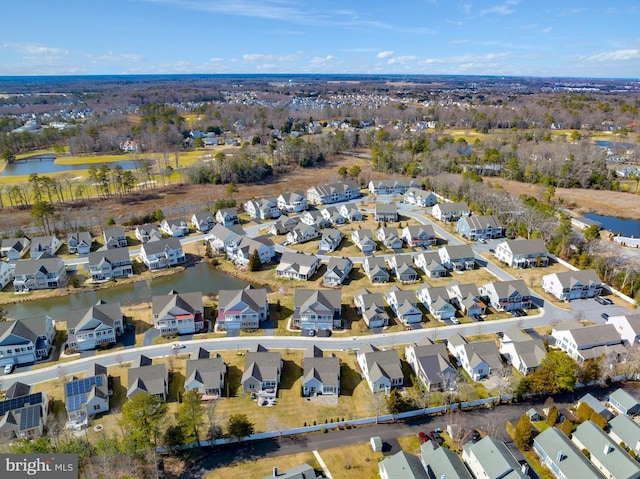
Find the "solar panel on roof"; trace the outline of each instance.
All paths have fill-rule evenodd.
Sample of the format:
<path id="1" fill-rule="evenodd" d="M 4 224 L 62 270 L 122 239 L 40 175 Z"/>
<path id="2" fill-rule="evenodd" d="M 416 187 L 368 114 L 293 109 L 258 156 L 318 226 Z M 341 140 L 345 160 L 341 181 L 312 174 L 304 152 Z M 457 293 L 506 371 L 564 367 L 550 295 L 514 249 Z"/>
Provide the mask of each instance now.
<path id="1" fill-rule="evenodd" d="M 0 402 L 0 415 L 4 415 L 7 411 L 11 411 L 19 409 L 27 405 L 33 405 L 42 404 L 43 400 L 42 392 L 32 394 L 18 397 Z"/>
<path id="2" fill-rule="evenodd" d="M 67 412 L 73 412 L 81 409 L 82 405 L 86 403 L 87 395 L 88 394 L 85 393 L 72 396 L 67 399 Z"/>
<path id="3" fill-rule="evenodd" d="M 38 405 L 34 406 L 28 406 L 20 410 L 20 420 L 19 429 L 22 431 L 26 430 L 31 429 L 38 426 L 41 413 L 41 407 Z"/>
<path id="4" fill-rule="evenodd" d="M 94 385 L 101 387 L 103 384 L 103 376 L 101 375 L 99 376 L 94 376 L 65 383 L 65 393 L 67 397 L 74 396 L 80 394 L 86 393 L 90 391 Z"/>

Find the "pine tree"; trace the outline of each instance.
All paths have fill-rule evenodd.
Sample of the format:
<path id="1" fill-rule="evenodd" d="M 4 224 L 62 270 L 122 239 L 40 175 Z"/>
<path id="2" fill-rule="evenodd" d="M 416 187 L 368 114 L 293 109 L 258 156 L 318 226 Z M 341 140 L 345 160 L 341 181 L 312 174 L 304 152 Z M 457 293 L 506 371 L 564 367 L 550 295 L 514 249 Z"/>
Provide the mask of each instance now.
<path id="1" fill-rule="evenodd" d="M 261 261 L 257 250 L 254 249 L 249 259 L 248 266 L 248 270 L 252 272 L 255 271 L 259 271 L 261 267 Z"/>
<path id="2" fill-rule="evenodd" d="M 516 426 L 515 432 L 514 441 L 519 448 L 523 450 L 529 450 L 531 445 L 532 437 L 532 425 L 529 417 L 527 414 L 523 414 L 518 422 Z"/>

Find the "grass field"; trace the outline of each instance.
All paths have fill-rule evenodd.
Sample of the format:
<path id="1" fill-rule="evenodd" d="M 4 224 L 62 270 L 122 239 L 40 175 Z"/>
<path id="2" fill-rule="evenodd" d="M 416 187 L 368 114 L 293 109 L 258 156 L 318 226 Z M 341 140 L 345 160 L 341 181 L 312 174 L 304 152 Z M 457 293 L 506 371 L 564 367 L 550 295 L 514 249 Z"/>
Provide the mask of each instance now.
<path id="1" fill-rule="evenodd" d="M 322 470 L 311 451 L 299 454 L 254 460 L 240 461 L 230 466 L 219 468 L 204 476 L 205 479 L 217 479 L 221 478 L 228 479 L 233 479 L 260 478 L 270 476 L 273 472 L 273 468 L 277 467 L 281 472 L 306 463 L 311 466 L 319 474 Z"/>

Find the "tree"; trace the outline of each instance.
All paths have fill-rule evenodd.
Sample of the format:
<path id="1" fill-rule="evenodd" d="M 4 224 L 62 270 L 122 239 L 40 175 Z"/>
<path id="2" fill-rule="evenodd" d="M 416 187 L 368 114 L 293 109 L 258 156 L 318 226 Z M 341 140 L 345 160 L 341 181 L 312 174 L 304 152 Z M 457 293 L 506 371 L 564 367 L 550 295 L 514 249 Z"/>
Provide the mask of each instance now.
<path id="1" fill-rule="evenodd" d="M 388 412 L 393 416 L 397 415 L 403 410 L 404 406 L 404 401 L 402 397 L 397 389 L 392 389 L 389 394 L 386 398 L 386 404 Z"/>
<path id="2" fill-rule="evenodd" d="M 52 204 L 46 201 L 39 201 L 34 203 L 32 207 L 31 214 L 44 229 L 46 234 L 50 235 L 51 231 L 49 223 L 49 219 L 54 213 L 54 208 Z"/>
<path id="3" fill-rule="evenodd" d="M 162 210 L 163 209 L 157 209 L 154 213 L 154 219 L 158 222 L 160 222 L 165 219 L 165 216 Z"/>
<path id="4" fill-rule="evenodd" d="M 587 228 L 583 231 L 585 238 L 588 242 L 590 242 L 600 237 L 600 228 L 597 224 L 593 224 Z"/>
<path id="5" fill-rule="evenodd" d="M 518 447 L 522 450 L 529 450 L 531 445 L 532 437 L 532 425 L 529 417 L 527 414 L 523 414 L 517 424 L 515 430 L 514 441 Z"/>
<path id="6" fill-rule="evenodd" d="M 549 427 L 553 427 L 556 424 L 558 416 L 558 411 L 557 407 L 554 405 L 549 408 L 547 416 L 546 422 Z"/>
<path id="7" fill-rule="evenodd" d="M 247 267 L 250 272 L 259 271 L 261 267 L 261 262 L 257 249 L 254 249 L 249 259 L 248 265 Z"/>
<path id="8" fill-rule="evenodd" d="M 255 430 L 253 422 L 251 423 L 245 414 L 238 413 L 236 414 L 232 414 L 229 418 L 227 429 L 227 433 L 231 438 L 236 439 L 239 443 L 244 438 L 253 434 Z"/>
<path id="9" fill-rule="evenodd" d="M 353 165 L 349 170 L 349 176 L 351 176 L 354 180 L 358 178 L 361 173 L 361 167 L 357 165 Z"/>
<path id="10" fill-rule="evenodd" d="M 239 191 L 237 186 L 235 183 L 231 182 L 227 184 L 226 188 L 226 192 L 229 197 L 229 198 L 233 198 L 234 193 L 236 193 Z"/>
<path id="11" fill-rule="evenodd" d="M 346 166 L 342 166 L 338 168 L 337 173 L 345 180 L 348 174 L 348 170 Z"/>
<path id="12" fill-rule="evenodd" d="M 8 317 L 8 311 L 2 307 L 0 305 L 0 322 L 2 322 L 7 321 Z"/>
<path id="13" fill-rule="evenodd" d="M 587 421 L 594 412 L 593 408 L 590 407 L 587 403 L 583 401 L 579 405 L 576 411 L 576 415 L 581 422 Z"/>
<path id="14" fill-rule="evenodd" d="M 195 137 L 193 143 L 194 148 L 195 148 L 199 149 L 204 148 L 204 142 L 203 138 L 199 137 Z"/>
<path id="15" fill-rule="evenodd" d="M 163 435 L 163 442 L 171 451 L 175 451 L 176 448 L 186 443 L 186 440 L 184 430 L 180 425 L 170 425 L 165 431 Z"/>
<path id="16" fill-rule="evenodd" d="M 127 401 L 123 406 L 119 422 L 123 430 L 128 432 L 128 436 L 125 438 L 129 444 L 129 451 L 135 453 L 141 449 L 147 449 L 151 442 L 156 447 L 161 425 L 164 421 L 167 413 L 167 405 L 162 399 L 157 396 L 144 393 L 140 393 Z"/>
<path id="17" fill-rule="evenodd" d="M 8 148 L 4 148 L 0 153 L 0 160 L 7 162 L 9 164 L 14 162 L 15 160 L 15 156 L 13 152 Z"/>
<path id="18" fill-rule="evenodd" d="M 570 420 L 566 419 L 561 423 L 560 429 L 567 437 L 571 437 L 571 434 L 573 430 L 574 425 Z"/>
<path id="19" fill-rule="evenodd" d="M 190 389 L 183 394 L 182 401 L 183 401 L 177 412 L 176 417 L 179 425 L 182 429 L 185 440 L 195 440 L 200 447 L 200 433 L 201 419 L 205 411 L 202 401 L 201 394 L 195 389 Z"/>

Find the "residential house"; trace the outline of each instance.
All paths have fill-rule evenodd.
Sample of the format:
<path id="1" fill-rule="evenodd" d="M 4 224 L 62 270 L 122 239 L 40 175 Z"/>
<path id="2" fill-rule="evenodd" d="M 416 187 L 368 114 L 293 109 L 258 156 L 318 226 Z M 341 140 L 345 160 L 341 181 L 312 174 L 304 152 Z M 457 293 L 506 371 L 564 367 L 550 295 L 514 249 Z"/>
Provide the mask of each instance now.
<path id="1" fill-rule="evenodd" d="M 146 243 L 154 239 L 162 239 L 162 234 L 158 228 L 156 224 L 144 224 L 136 227 L 135 231 L 135 235 L 138 240 L 142 243 Z"/>
<path id="2" fill-rule="evenodd" d="M 191 223 L 193 227 L 197 230 L 202 233 L 206 233 L 214 226 L 215 222 L 213 215 L 208 211 L 201 211 L 193 214 L 191 218 Z"/>
<path id="3" fill-rule="evenodd" d="M 305 397 L 320 395 L 327 395 L 338 396 L 340 389 L 340 359 L 333 354 L 325 357 L 322 350 L 316 346 L 313 346 L 305 352 L 303 361 L 302 394 Z"/>
<path id="4" fill-rule="evenodd" d="M 287 241 L 291 244 L 297 244 L 307 242 L 320 237 L 320 232 L 319 228 L 314 225 L 309 225 L 302 223 L 300 223 L 291 231 L 286 235 Z"/>
<path id="5" fill-rule="evenodd" d="M 376 203 L 374 217 L 375 221 L 380 222 L 398 222 L 398 208 L 396 203 Z"/>
<path id="6" fill-rule="evenodd" d="M 458 362 L 474 381 L 478 381 L 489 376 L 492 370 L 503 367 L 499 351 L 494 340 L 469 342 L 460 335 L 456 333 L 448 339 L 447 347 L 452 356 L 454 356 Z"/>
<path id="7" fill-rule="evenodd" d="M 388 283 L 390 277 L 386 267 L 386 263 L 384 257 L 365 256 L 363 260 L 363 269 L 372 284 Z"/>
<path id="8" fill-rule="evenodd" d="M 590 359 L 596 359 L 603 355 L 613 355 L 620 356 L 626 353 L 626 349 L 622 344 L 621 339 L 613 325 L 609 324 L 601 325 L 583 326 L 573 320 L 555 325 L 552 331 L 552 336 L 555 340 L 555 346 L 563 350 L 574 359 L 581 362 Z"/>
<path id="9" fill-rule="evenodd" d="M 588 270 L 560 272 L 544 275 L 542 279 L 542 286 L 543 290 L 560 300 L 565 301 L 569 301 L 576 299 L 592 298 L 598 295 L 602 292 L 603 284 L 595 270 L 590 269 Z"/>
<path id="10" fill-rule="evenodd" d="M 209 242 L 212 250 L 218 253 L 226 252 L 229 247 L 233 248 L 245 234 L 244 229 L 239 225 L 233 225 L 229 227 L 219 224 L 215 224 L 208 235 Z"/>
<path id="11" fill-rule="evenodd" d="M 29 239 L 25 237 L 20 238 L 2 239 L 0 252 L 10 261 L 18 260 L 24 256 L 29 249 L 31 243 Z"/>
<path id="12" fill-rule="evenodd" d="M 389 269 L 392 271 L 398 281 L 405 283 L 410 283 L 420 281 L 419 275 L 413 267 L 413 262 L 411 257 L 407 255 L 392 255 L 388 260 Z"/>
<path id="13" fill-rule="evenodd" d="M 294 227 L 300 223 L 300 220 L 297 218 L 292 218 L 283 214 L 269 227 L 269 232 L 274 235 L 283 235 L 293 230 Z"/>
<path id="14" fill-rule="evenodd" d="M 369 229 L 356 229 L 351 233 L 351 238 L 354 243 L 363 253 L 367 253 L 372 252 L 376 250 L 377 246 L 376 242 L 374 241 L 372 231 Z"/>
<path id="15" fill-rule="evenodd" d="M 293 326 L 301 329 L 303 333 L 311 331 L 330 330 L 342 327 L 342 315 L 341 290 L 322 290 L 296 289 L 294 296 L 294 309 L 292 323 Z"/>
<path id="16" fill-rule="evenodd" d="M 273 479 L 275 476 L 279 479 L 322 479 L 323 476 L 317 475 L 314 469 L 309 465 L 305 463 L 291 468 L 287 470 L 283 471 L 274 466 L 274 474 L 267 476 L 262 479 Z"/>
<path id="17" fill-rule="evenodd" d="M 168 392 L 168 369 L 166 363 L 158 364 L 153 364 L 151 359 L 143 355 L 128 369 L 128 375 L 127 398 L 131 399 L 138 394 L 142 393 L 156 396 L 166 402 Z"/>
<path id="18" fill-rule="evenodd" d="M 68 234 L 67 240 L 68 252 L 71 254 L 87 254 L 90 252 L 92 244 L 92 237 L 90 232 L 85 231 L 83 232 L 76 232 Z"/>
<path id="19" fill-rule="evenodd" d="M 455 280 L 453 280 L 446 287 L 452 304 L 459 310 L 470 317 L 486 314 L 486 304 L 482 299 L 479 291 L 476 285 L 472 283 L 462 284 Z"/>
<path id="20" fill-rule="evenodd" d="M 475 269 L 475 256 L 472 248 L 468 245 L 450 245 L 439 248 L 438 251 L 442 265 L 448 269 L 454 271 L 470 270 Z"/>
<path id="21" fill-rule="evenodd" d="M 585 421 L 576 428 L 571 437 L 572 442 L 576 445 L 578 450 L 586 450 L 590 453 L 589 458 L 591 462 L 605 478 L 626 479 L 636 479 L 640 478 L 640 467 L 638 467 L 638 462 L 633 459 L 617 444 L 601 428 L 591 421 Z"/>
<path id="22" fill-rule="evenodd" d="M 417 298 L 429 311 L 437 320 L 442 321 L 449 319 L 455 318 L 456 314 L 456 309 L 451 303 L 448 291 L 445 286 L 434 287 L 427 284 L 427 285 L 420 287 L 415 293 Z"/>
<path id="23" fill-rule="evenodd" d="M 42 237 L 35 237 L 31 239 L 30 252 L 30 257 L 33 259 L 37 259 L 41 258 L 44 254 L 53 255 L 57 252 L 60 247 L 61 247 L 62 243 L 56 236 L 44 236 Z"/>
<path id="24" fill-rule="evenodd" d="M 469 216 L 470 212 L 468 204 L 465 202 L 448 202 L 444 203 L 438 203 L 433 206 L 432 211 L 432 215 L 437 219 L 443 222 L 452 222 L 457 221 L 464 216 Z"/>
<path id="25" fill-rule="evenodd" d="M 12 268 L 8 263 L 4 261 L 0 261 L 0 290 L 4 289 L 14 278 Z"/>
<path id="26" fill-rule="evenodd" d="M 355 203 L 346 203 L 339 206 L 338 210 L 343 217 L 350 221 L 362 221 L 363 217 L 362 213 L 359 209 Z"/>
<path id="27" fill-rule="evenodd" d="M 429 338 L 424 338 L 421 342 L 405 347 L 405 354 L 406 359 L 416 375 L 422 382 L 427 391 L 442 390 L 447 377 L 455 378 L 457 372 L 450 362 L 446 346 L 442 343 L 433 343 Z"/>
<path id="28" fill-rule="evenodd" d="M 14 289 L 15 293 L 41 289 L 50 289 L 65 286 L 67 277 L 65 269 L 65 263 L 61 258 L 44 253 L 39 259 L 19 260 L 16 262 L 14 270 Z"/>
<path id="29" fill-rule="evenodd" d="M 394 479 L 398 478 L 407 479 L 429 479 L 429 478 L 419 459 L 415 455 L 401 451 L 379 462 L 379 472 L 381 479 Z"/>
<path id="30" fill-rule="evenodd" d="M 30 393 L 32 387 L 19 382 L 13 384 L 19 387 L 11 387 L 5 392 L 4 400 L 0 401 L 0 435 L 6 443 L 21 439 L 34 439 L 43 436 L 47 420 L 49 401 L 46 392 Z"/>
<path id="31" fill-rule="evenodd" d="M 169 236 L 178 237 L 183 237 L 189 233 L 189 228 L 187 222 L 182 219 L 179 218 L 175 219 L 163 219 L 160 225 L 160 230 L 164 233 Z"/>
<path id="32" fill-rule="evenodd" d="M 334 206 L 330 206 L 326 208 L 323 208 L 320 212 L 323 218 L 331 225 L 337 226 L 338 225 L 344 225 L 347 221 L 345 217 L 341 214 L 339 208 Z"/>
<path id="33" fill-rule="evenodd" d="M 482 296 L 487 297 L 492 307 L 499 311 L 512 311 L 518 309 L 528 309 L 532 307 L 532 297 L 528 288 L 523 280 L 513 280 L 509 281 L 498 281 L 482 285 L 479 291 Z"/>
<path id="34" fill-rule="evenodd" d="M 640 454 L 640 425 L 627 415 L 625 414 L 619 414 L 609 421 L 609 434 L 616 444 L 624 443 L 629 449 L 634 451 L 636 455 Z"/>
<path id="35" fill-rule="evenodd" d="M 426 247 L 437 244 L 437 238 L 432 225 L 419 225 L 417 226 L 407 226 L 402 229 L 401 238 L 409 247 Z"/>
<path id="36" fill-rule="evenodd" d="M 241 380 L 244 395 L 250 392 L 265 397 L 276 397 L 279 383 L 283 366 L 283 361 L 279 352 L 270 352 L 265 348 L 260 345 L 245 354 L 245 368 Z"/>
<path id="37" fill-rule="evenodd" d="M 549 261 L 548 252 L 542 240 L 538 239 L 529 240 L 518 238 L 514 240 L 506 240 L 495 246 L 495 255 L 497 259 L 509 266 L 516 268 L 539 267 L 543 267 L 547 266 Z"/>
<path id="38" fill-rule="evenodd" d="M 329 226 L 330 222 L 324 217 L 320 211 L 306 211 L 300 214 L 299 219 L 301 223 L 314 226 L 318 229 L 322 229 Z"/>
<path id="39" fill-rule="evenodd" d="M 333 287 L 341 285 L 346 279 L 353 268 L 353 263 L 348 257 L 331 257 L 327 265 L 327 269 L 323 276 L 323 284 L 327 286 L 333 286 Z"/>
<path id="40" fill-rule="evenodd" d="M 277 205 L 280 210 L 285 214 L 294 213 L 299 213 L 308 209 L 308 202 L 306 198 L 301 193 L 293 192 L 287 192 L 280 194 L 277 198 Z"/>
<path id="41" fill-rule="evenodd" d="M 337 229 L 333 228 L 327 228 L 323 230 L 321 239 L 319 243 L 318 249 L 320 254 L 325 254 L 334 251 L 340 244 L 342 240 L 343 236 L 341 231 Z"/>
<path id="42" fill-rule="evenodd" d="M 420 323 L 422 320 L 422 312 L 417 306 L 417 301 L 414 291 L 408 290 L 402 290 L 394 285 L 384 294 L 385 300 L 399 320 L 406 325 L 414 323 Z"/>
<path id="43" fill-rule="evenodd" d="M 358 364 L 366 381 L 373 393 L 384 392 L 388 394 L 393 387 L 400 387 L 405 383 L 398 351 L 394 349 L 386 350 L 382 350 L 370 344 L 364 344 L 357 352 L 356 356 Z"/>
<path id="44" fill-rule="evenodd" d="M 32 363 L 47 358 L 51 351 L 56 331 L 55 322 L 49 315 L 15 320 L 0 321 L 0 366 L 11 364 L 18 365 Z"/>
<path id="45" fill-rule="evenodd" d="M 275 256 L 275 246 L 272 240 L 268 237 L 264 235 L 253 238 L 242 236 L 237 243 L 232 243 L 227 249 L 227 256 L 234 264 L 244 266 L 248 265 L 250 258 L 254 251 L 257 251 L 261 264 L 266 264 L 272 262 Z"/>
<path id="46" fill-rule="evenodd" d="M 448 270 L 442 265 L 438 252 L 423 252 L 413 257 L 415 266 L 423 271 L 430 278 L 437 278 L 446 276 L 448 274 Z"/>
<path id="47" fill-rule="evenodd" d="M 234 225 L 240 224 L 239 216 L 235 207 L 228 208 L 223 208 L 217 211 L 215 215 L 215 219 L 217 223 L 221 224 L 228 227 Z"/>
<path id="48" fill-rule="evenodd" d="M 274 197 L 266 197 L 268 198 L 255 199 L 251 199 L 244 204 L 244 211 L 249 214 L 249 216 L 255 219 L 265 220 L 278 218 L 281 215 L 281 211 L 278 207 L 277 199 Z"/>
<path id="49" fill-rule="evenodd" d="M 381 293 L 371 293 L 368 289 L 363 289 L 356 293 L 353 299 L 357 311 L 369 328 L 381 328 L 389 325 L 389 317 L 387 313 L 384 300 Z"/>
<path id="50" fill-rule="evenodd" d="M 172 289 L 167 295 L 152 296 L 152 314 L 154 327 L 159 330 L 162 335 L 187 334 L 191 334 L 204 330 L 204 312 L 203 297 L 201 292 L 179 293 Z"/>
<path id="51" fill-rule="evenodd" d="M 439 447 L 435 441 L 430 440 L 423 443 L 420 447 L 420 460 L 429 478 L 430 479 L 439 479 L 443 478 L 450 479 L 473 479 L 473 477 L 465 466 L 460 457 L 457 453 L 446 447 Z"/>
<path id="52" fill-rule="evenodd" d="M 165 239 L 153 239 L 141 245 L 140 252 L 140 260 L 152 271 L 172 267 L 186 262 L 186 257 L 183 251 L 180 241 L 176 238 L 169 238 Z"/>
<path id="53" fill-rule="evenodd" d="M 463 447 L 462 458 L 475 478 L 494 479 L 528 479 L 528 476 L 521 470 L 521 466 L 503 442 L 490 436 L 486 436 L 477 442 L 468 442 Z"/>
<path id="54" fill-rule="evenodd" d="M 402 241 L 398 235 L 398 228 L 394 227 L 380 227 L 376 232 L 376 238 L 384 244 L 388 248 L 396 250 L 400 250 L 403 245 Z"/>
<path id="55" fill-rule="evenodd" d="M 606 321 L 606 324 L 610 324 L 614 326 L 618 332 L 624 344 L 631 347 L 640 343 L 640 314 L 635 313 L 621 316 L 609 316 Z"/>
<path id="56" fill-rule="evenodd" d="M 591 463 L 585 454 L 573 444 L 569 438 L 557 428 L 553 427 L 549 427 L 533 438 L 533 450 L 539 457 L 542 464 L 548 468 L 557 479 L 584 479 L 588 478 L 597 479 L 602 477 Z"/>
<path id="57" fill-rule="evenodd" d="M 276 268 L 276 276 L 279 277 L 305 281 L 309 281 L 319 268 L 320 264 L 319 258 L 312 254 L 307 254 L 300 252 L 290 253 L 292 252 L 284 252 L 281 257 L 280 262 Z"/>
<path id="58" fill-rule="evenodd" d="M 74 378 L 70 381 L 64 383 L 64 400 L 68 418 L 68 427 L 77 430 L 88 426 L 90 421 L 95 415 L 109 411 L 109 396 L 107 372 L 106 367 L 96 364 L 95 368 L 99 374 L 92 375 L 81 379 Z"/>
<path id="59" fill-rule="evenodd" d="M 88 266 L 92 281 L 97 281 L 110 280 L 116 278 L 133 276 L 133 270 L 132 261 L 129 255 L 129 251 L 125 248 L 120 248 L 102 249 L 88 254 Z"/>
<path id="60" fill-rule="evenodd" d="M 482 216 L 473 215 L 471 216 L 462 216 L 457 223 L 457 233 L 470 240 L 489 239 L 501 238 L 503 234 L 503 228 L 497 217 L 492 215 Z"/>
<path id="61" fill-rule="evenodd" d="M 430 191 L 426 191 L 419 188 L 412 187 L 407 190 L 404 194 L 404 201 L 407 203 L 419 206 L 428 207 L 434 206 L 437 202 L 437 198 L 435 194 Z"/>
<path id="62" fill-rule="evenodd" d="M 360 188 L 357 183 L 350 181 L 342 182 L 314 186 L 308 189 L 306 195 L 308 202 L 319 205 L 324 204 L 330 204 L 347 201 L 357 198 L 361 196 Z"/>
<path id="63" fill-rule="evenodd" d="M 218 294 L 218 305 L 217 328 L 222 330 L 258 329 L 260 321 L 268 319 L 269 309 L 269 304 L 267 298 L 267 291 L 263 288 L 255 288 L 248 286 L 247 288 L 238 290 L 220 290 Z"/>
<path id="64" fill-rule="evenodd" d="M 608 421 L 614 417 L 613 413 L 599 400 L 596 397 L 589 393 L 580 398 L 576 404 L 577 409 L 582 403 L 587 404 L 592 410 L 603 417 Z"/>
<path id="65" fill-rule="evenodd" d="M 126 248 L 128 245 L 128 240 L 125 231 L 124 227 L 120 226 L 112 226 L 112 227 L 104 229 L 103 233 L 104 245 L 108 248 L 113 248 L 122 247 Z"/>
<path id="66" fill-rule="evenodd" d="M 500 339 L 500 346 L 499 350 L 506 360 L 524 376 L 526 376 L 540 367 L 546 354 L 546 349 L 542 340 L 532 338 L 517 327 L 513 327 L 504 331 L 503 335 Z"/>
<path id="67" fill-rule="evenodd" d="M 107 303 L 100 299 L 95 305 L 88 308 L 77 309 L 69 311 L 66 318 L 68 335 L 67 344 L 69 349 L 81 351 L 92 350 L 97 348 L 115 344 L 117 339 L 124 331 L 122 310 L 119 302 L 113 303 Z"/>
<path id="68" fill-rule="evenodd" d="M 216 352 L 212 357 L 210 353 L 202 348 L 186 362 L 186 368 L 184 388 L 185 392 L 191 390 L 196 390 L 204 401 L 217 399 L 221 397 L 224 391 L 225 379 L 227 368 L 223 358 Z"/>
<path id="69" fill-rule="evenodd" d="M 630 416 L 640 414 L 640 403 L 637 399 L 624 389 L 618 388 L 608 396 L 607 401 L 619 414 L 630 415 Z"/>
<path id="70" fill-rule="evenodd" d="M 402 195 L 411 188 L 419 189 L 420 183 L 418 180 L 409 178 L 400 178 L 398 179 L 371 180 L 368 185 L 369 193 L 377 195 L 383 195 L 398 194 Z"/>

